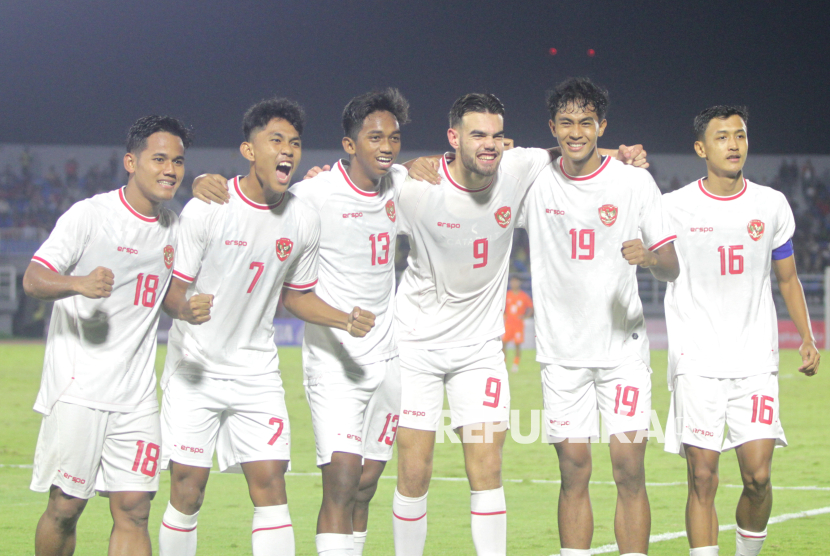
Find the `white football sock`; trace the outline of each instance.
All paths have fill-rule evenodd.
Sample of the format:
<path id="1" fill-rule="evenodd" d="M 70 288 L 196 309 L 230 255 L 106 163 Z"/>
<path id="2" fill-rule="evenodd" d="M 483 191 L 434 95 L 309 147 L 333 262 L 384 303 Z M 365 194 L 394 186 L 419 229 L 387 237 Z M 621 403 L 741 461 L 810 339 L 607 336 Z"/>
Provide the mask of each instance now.
<path id="1" fill-rule="evenodd" d="M 560 556 L 590 556 L 590 549 L 580 549 L 562 548 L 560 551 Z"/>
<path id="2" fill-rule="evenodd" d="M 416 498 L 412 498 L 401 495 L 396 488 L 393 499 L 393 531 L 395 551 L 396 556 L 423 556 L 424 548 L 427 533 L 427 494 Z"/>
<path id="3" fill-rule="evenodd" d="M 719 550 L 718 546 L 707 546 L 709 547 L 690 548 L 690 556 L 719 556 Z"/>
<path id="4" fill-rule="evenodd" d="M 360 532 L 354 531 L 353 535 L 354 541 L 353 556 L 362 556 L 364 547 L 366 541 L 367 535 L 367 531 Z"/>
<path id="5" fill-rule="evenodd" d="M 293 529 L 287 504 L 279 505 L 263 507 L 255 507 L 252 524 L 252 538 L 253 556 L 295 556 L 295 545 Z"/>
<path id="6" fill-rule="evenodd" d="M 482 491 L 471 491 L 471 525 L 473 542 L 478 556 L 498 556 L 506 554 L 506 505 L 503 487 L 497 489 Z"/>
<path id="7" fill-rule="evenodd" d="M 752 532 L 736 527 L 736 556 L 757 556 L 760 552 L 767 535 L 767 530 L 760 532 Z"/>
<path id="8" fill-rule="evenodd" d="M 195 556 L 197 545 L 197 525 L 198 511 L 192 515 L 186 515 L 176 510 L 169 501 L 162 520 L 159 535 L 159 556 Z"/>
<path id="9" fill-rule="evenodd" d="M 326 533 L 316 534 L 316 547 L 319 556 L 351 556 L 353 549 L 353 535 Z"/>

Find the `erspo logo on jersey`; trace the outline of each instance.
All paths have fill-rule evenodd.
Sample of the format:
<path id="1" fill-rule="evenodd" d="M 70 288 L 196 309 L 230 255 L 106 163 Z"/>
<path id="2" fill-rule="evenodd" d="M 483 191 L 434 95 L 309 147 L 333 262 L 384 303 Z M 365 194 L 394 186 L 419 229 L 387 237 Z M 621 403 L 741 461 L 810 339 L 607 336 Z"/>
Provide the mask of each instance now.
<path id="1" fill-rule="evenodd" d="M 553 214 L 558 216 L 562 216 L 566 214 L 564 210 L 546 208 L 545 211 L 548 214 Z"/>
<path id="2" fill-rule="evenodd" d="M 138 251 L 135 249 L 127 247 L 118 247 L 117 250 L 119 252 L 124 252 L 130 254 L 137 255 Z"/>
<path id="3" fill-rule="evenodd" d="M 285 261 L 289 256 L 291 252 L 293 247 L 293 243 L 290 239 L 286 238 L 281 238 L 276 241 L 276 254 L 280 261 Z"/>
<path id="4" fill-rule="evenodd" d="M 618 208 L 611 204 L 605 204 L 598 209 L 599 217 L 602 223 L 603 224 L 608 227 L 612 226 L 616 221 L 618 214 Z"/>
<path id="5" fill-rule="evenodd" d="M 385 205 L 386 213 L 389 218 L 392 222 L 396 222 L 396 210 L 395 205 L 393 200 L 389 200 Z"/>
<path id="6" fill-rule="evenodd" d="M 166 245 L 163 250 L 163 255 L 164 261 L 166 268 L 170 269 L 172 267 L 174 260 L 174 249 L 172 245 Z"/>
<path id="7" fill-rule="evenodd" d="M 754 242 L 760 240 L 764 233 L 765 229 L 765 225 L 762 221 L 757 219 L 753 219 L 748 223 L 747 228 L 748 233 L 750 237 Z"/>
<path id="8" fill-rule="evenodd" d="M 350 218 L 362 218 L 364 213 L 360 212 L 355 212 L 353 213 L 345 213 L 341 216 L 345 219 Z"/>
<path id="9" fill-rule="evenodd" d="M 437 225 L 439 227 L 443 227 L 451 229 L 460 229 L 460 224 L 456 223 L 438 222 Z"/>
<path id="10" fill-rule="evenodd" d="M 690 227 L 690 232 L 703 232 L 701 233 L 714 232 L 713 227 L 692 227 L 691 229 Z"/>
<path id="11" fill-rule="evenodd" d="M 498 225 L 503 228 L 507 228 L 511 221 L 511 216 L 512 214 L 510 206 L 504 206 L 497 210 L 495 214 L 495 218 Z"/>
<path id="12" fill-rule="evenodd" d="M 240 240 L 225 240 L 225 245 L 228 246 L 240 246 L 244 247 L 248 245 L 246 241 Z"/>

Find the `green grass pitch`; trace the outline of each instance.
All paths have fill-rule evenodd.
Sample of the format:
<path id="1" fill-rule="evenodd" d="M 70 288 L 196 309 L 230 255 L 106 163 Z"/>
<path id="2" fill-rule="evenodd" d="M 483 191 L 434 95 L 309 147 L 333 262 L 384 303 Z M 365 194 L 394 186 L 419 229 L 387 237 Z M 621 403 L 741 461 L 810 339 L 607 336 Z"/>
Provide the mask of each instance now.
<path id="1" fill-rule="evenodd" d="M 0 356 L 0 555 L 32 555 L 35 525 L 46 504 L 46 495 L 28 491 L 31 469 L 15 467 L 31 464 L 41 417 L 31 409 L 39 383 L 43 354 L 43 344 L 1 343 Z M 790 447 L 775 452 L 773 482 L 776 487 L 820 487 L 806 490 L 775 490 L 772 516 L 830 507 L 830 436 L 825 425 L 830 397 L 830 380 L 827 369 L 810 380 L 796 372 L 799 359 L 795 351 L 782 352 L 780 383 L 782 416 Z M 558 480 L 555 450 L 543 443 L 519 444 L 509 438 L 504 453 L 505 490 L 508 503 L 508 552 L 512 555 L 551 555 L 559 552 L 556 522 L 557 483 L 536 482 Z M 316 515 L 321 497 L 321 481 L 316 468 L 310 414 L 303 393 L 299 348 L 279 350 L 292 426 L 292 475 L 287 479 L 290 512 L 293 520 L 298 555 L 313 555 Z M 474 555 L 469 527 L 469 496 L 460 446 L 446 441 L 436 446 L 434 477 L 458 480 L 433 480 L 430 491 L 426 554 Z M 212 473 L 199 522 L 199 555 L 250 555 L 250 532 L 252 509 L 243 476 Z M 830 553 L 827 547 L 830 513 L 771 524 L 763 555 L 816 555 Z M 391 461 L 372 506 L 365 555 L 393 555 L 390 508 L 397 462 Z M 683 484 L 648 488 L 652 511 L 652 535 L 683 531 L 686 488 Z M 538 367 L 531 352 L 525 353 L 520 372 L 510 376 L 513 409 L 521 410 L 521 434 L 530 433 L 530 410 L 542 408 Z M 79 523 L 77 555 L 104 555 L 111 522 L 105 498 L 92 499 Z M 591 488 L 595 520 L 594 547 L 613 543 L 614 486 L 594 483 Z M 682 459 L 662 452 L 662 445 L 651 438 L 646 463 L 648 483 L 684 483 L 686 475 Z M 734 523 L 734 510 L 740 491 L 740 479 L 733 451 L 721 459 L 721 486 L 717 500 L 721 525 Z M 664 428 L 669 402 L 665 376 L 666 352 L 653 352 L 653 405 Z M 157 534 L 169 494 L 169 479 L 165 473 L 150 517 L 150 533 L 157 553 Z M 607 445 L 593 445 L 594 463 L 593 482 L 612 481 Z M 685 537 L 651 544 L 651 555 L 689 554 Z M 721 554 L 734 554 L 734 531 L 725 531 L 720 536 Z M 165 349 L 160 346 L 156 368 L 161 370 Z"/>

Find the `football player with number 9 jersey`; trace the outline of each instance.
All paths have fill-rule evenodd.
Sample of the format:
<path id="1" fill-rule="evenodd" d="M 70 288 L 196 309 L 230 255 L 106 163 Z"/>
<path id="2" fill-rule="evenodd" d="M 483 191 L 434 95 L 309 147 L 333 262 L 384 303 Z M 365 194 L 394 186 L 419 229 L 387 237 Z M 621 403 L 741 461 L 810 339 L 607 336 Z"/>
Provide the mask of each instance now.
<path id="1" fill-rule="evenodd" d="M 735 448 L 745 486 L 737 509 L 737 555 L 757 556 L 765 539 L 772 498 L 770 474 L 773 447 L 787 445 L 780 419 L 777 376 L 779 360 L 777 320 L 771 289 L 770 272 L 774 270 L 783 299 L 803 341 L 800 351 L 803 363 L 799 370 L 809 377 L 815 374 L 819 361 L 802 288 L 796 272 L 792 244 L 795 222 L 784 194 L 746 179 L 742 171 L 748 150 L 746 107 L 717 105 L 701 112 L 695 119 L 696 153 L 707 162 L 707 176 L 665 196 L 663 202 L 676 232 L 681 275 L 667 290 L 665 303 L 669 342 L 668 384 L 672 394 L 665 449 L 686 457 L 690 484 L 686 518 L 691 553 L 695 556 L 716 556 L 718 531 L 714 502 L 717 484 L 720 451 Z"/>
<path id="2" fill-rule="evenodd" d="M 157 491 L 161 441 L 154 369 L 159 313 L 169 283 L 176 254 L 178 217 L 160 203 L 172 199 L 184 175 L 184 151 L 190 143 L 190 132 L 180 121 L 169 117 L 150 116 L 139 119 L 129 130 L 124 165 L 129 175 L 127 186 L 75 203 L 58 221 L 52 233 L 36 253 L 23 278 L 25 293 L 42 300 L 55 301 L 47 341 L 42 380 L 34 408 L 44 415 L 37 444 L 31 490 L 50 493 L 48 506 L 37 526 L 35 553 L 45 555 L 70 554 L 75 548 L 75 526 L 87 502 L 96 491 L 107 492 L 114 522 L 109 553 L 150 555 L 151 546 L 146 524 L 153 494 Z"/>

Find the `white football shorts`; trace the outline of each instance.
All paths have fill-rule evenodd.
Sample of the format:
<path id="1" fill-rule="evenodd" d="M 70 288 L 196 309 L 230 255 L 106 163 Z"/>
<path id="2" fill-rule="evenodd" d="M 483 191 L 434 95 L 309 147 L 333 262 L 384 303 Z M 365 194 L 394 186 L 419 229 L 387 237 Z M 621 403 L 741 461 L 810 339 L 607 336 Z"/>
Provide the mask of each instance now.
<path id="1" fill-rule="evenodd" d="M 311 410 L 316 446 L 318 467 L 330 463 L 333 452 L 343 452 L 356 454 L 368 459 L 387 462 L 391 459 L 399 419 L 401 392 L 399 357 L 349 368 L 325 369 L 314 367 L 306 369 L 304 382 L 307 400 Z"/>
<path id="2" fill-rule="evenodd" d="M 157 492 L 159 485 L 159 466 L 161 437 L 157 407 L 128 413 L 104 411 L 58 401 L 49 415 L 43 417 L 35 454 L 31 491 L 48 492 L 53 484 L 69 495 L 84 499 L 92 498 L 96 492 Z"/>
<path id="3" fill-rule="evenodd" d="M 568 438 L 600 438 L 599 412 L 608 434 L 614 434 L 649 429 L 651 421 L 651 370 L 640 358 L 630 358 L 614 368 L 576 368 L 542 363 L 541 372 L 546 428 L 549 443 L 556 443 Z"/>
<path id="4" fill-rule="evenodd" d="M 450 409 L 452 429 L 466 425 L 493 422 L 509 422 L 510 392 L 501 339 L 497 338 L 473 345 L 436 350 L 416 349 L 406 345 L 400 346 L 402 396 L 400 426 L 420 430 L 437 431 L 441 423 L 445 386 Z"/>
<path id="5" fill-rule="evenodd" d="M 687 374 L 680 375 L 675 378 L 666 430 L 665 451 L 685 456 L 684 444 L 720 452 L 734 448 L 750 441 L 762 439 L 775 439 L 777 446 L 786 446 L 787 442 L 780 420 L 779 410 L 778 373 L 763 373 L 744 378 L 713 378 Z M 724 425 L 729 428 L 724 439 Z"/>
<path id="6" fill-rule="evenodd" d="M 240 464 L 255 461 L 278 460 L 290 461 L 290 428 L 282 381 L 279 373 L 230 379 L 211 378 L 179 371 L 172 376 L 164 389 L 161 420 L 163 444 L 162 449 L 162 469 L 167 469 L 171 460 L 185 465 L 210 468 L 215 449 L 220 470 L 224 472 L 242 472 Z"/>

